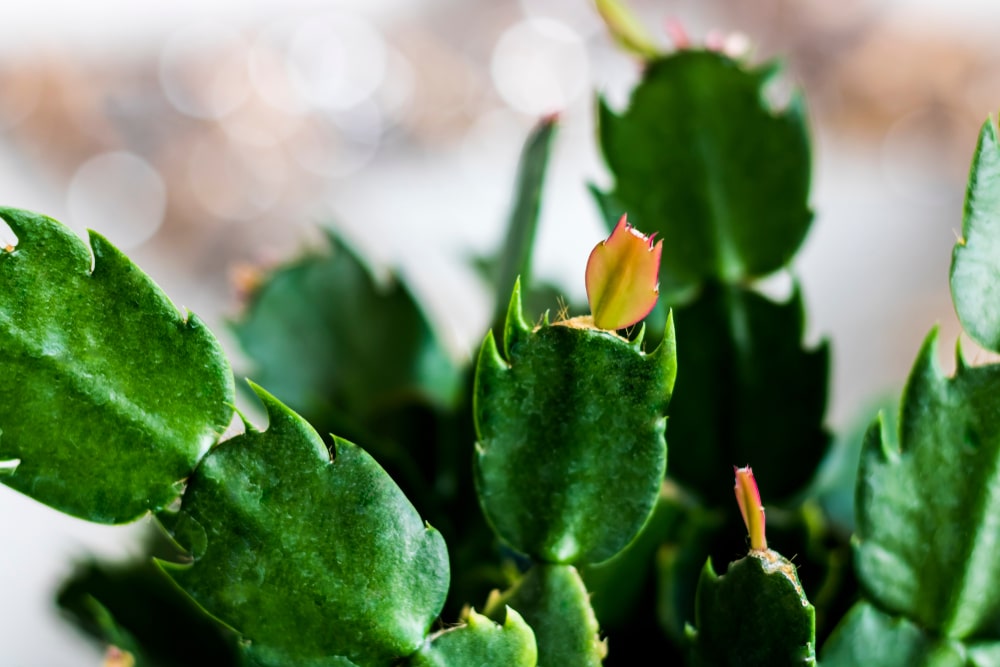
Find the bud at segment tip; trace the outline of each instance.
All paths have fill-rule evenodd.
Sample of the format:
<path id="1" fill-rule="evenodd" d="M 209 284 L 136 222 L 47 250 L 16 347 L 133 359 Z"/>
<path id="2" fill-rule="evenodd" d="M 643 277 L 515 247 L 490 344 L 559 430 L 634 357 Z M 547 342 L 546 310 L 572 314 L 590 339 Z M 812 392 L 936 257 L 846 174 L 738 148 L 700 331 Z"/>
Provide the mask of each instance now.
<path id="1" fill-rule="evenodd" d="M 662 240 L 654 244 L 653 235 L 646 236 L 628 224 L 627 217 L 623 215 L 609 237 L 594 248 L 588 260 L 586 271 L 586 285 L 588 298 L 595 326 L 600 329 L 613 330 L 626 328 L 643 319 L 653 308 L 658 297 L 658 278 L 662 248 Z"/>
<path id="2" fill-rule="evenodd" d="M 735 493 L 738 504 L 751 541 L 751 549 L 755 551 L 763 551 L 768 549 L 765 534 L 765 517 L 764 508 L 761 503 L 759 491 L 754 477 L 750 467 L 738 468 L 734 466 L 735 478 Z"/>

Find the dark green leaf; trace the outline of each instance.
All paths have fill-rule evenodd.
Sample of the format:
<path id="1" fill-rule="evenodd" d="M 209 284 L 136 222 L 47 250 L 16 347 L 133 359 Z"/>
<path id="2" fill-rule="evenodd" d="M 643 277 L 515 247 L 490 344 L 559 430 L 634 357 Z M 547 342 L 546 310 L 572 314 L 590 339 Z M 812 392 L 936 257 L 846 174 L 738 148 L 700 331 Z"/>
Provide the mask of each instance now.
<path id="1" fill-rule="evenodd" d="M 808 483 L 828 447 L 828 436 L 822 425 L 826 399 L 828 368 L 828 346 L 822 343 L 815 351 L 802 349 L 803 307 L 797 290 L 789 302 L 780 305 L 744 288 L 708 284 L 695 302 L 676 311 L 678 366 L 681 370 L 670 409 L 671 476 L 698 492 L 707 504 L 732 503 L 732 466 L 751 464 L 760 487 L 776 500 L 789 497 Z"/>
<path id="2" fill-rule="evenodd" d="M 172 533 L 194 559 L 190 566 L 168 566 L 168 573 L 204 608 L 237 630 L 251 643 L 256 661 L 270 665 L 325 665 L 337 655 L 363 665 L 387 665 L 416 651 L 444 602 L 448 584 L 448 559 L 443 541 L 437 531 L 425 526 L 404 496 L 378 465 L 361 449 L 338 438 L 334 459 L 308 424 L 261 389 L 254 387 L 267 409 L 270 425 L 266 433 L 252 430 L 217 447 L 203 462 L 191 479 Z"/>
<path id="3" fill-rule="evenodd" d="M 747 557 L 730 564 L 727 573 L 721 577 L 715 574 L 710 561 L 706 561 L 698 588 L 696 613 L 697 630 L 693 632 L 692 664 L 696 667 L 780 667 L 798 665 L 815 665 L 814 609 L 805 596 L 793 564 L 775 551 L 750 551 Z"/>
<path id="4" fill-rule="evenodd" d="M 491 331 L 481 349 L 475 385 L 475 414 L 479 444 L 475 460 L 477 490 L 483 510 L 498 534 L 515 548 L 545 562 L 599 562 L 613 556 L 634 538 L 653 510 L 666 464 L 665 413 L 676 372 L 672 328 L 669 322 L 663 343 L 649 356 L 641 351 L 641 341 L 629 342 L 609 332 L 547 324 L 532 332 L 522 318 L 519 287 L 514 287 L 504 337 L 505 355 L 500 354 Z"/>
<path id="5" fill-rule="evenodd" d="M 966 332 L 985 348 L 1000 353 L 1000 147 L 998 143 L 996 126 L 991 118 L 983 126 L 976 149 L 969 178 L 964 211 L 963 237 L 954 247 L 951 271 L 951 289 L 956 311 Z"/>
<path id="6" fill-rule="evenodd" d="M 967 667 L 980 664 L 984 666 L 996 664 L 991 662 L 967 662 L 965 647 L 958 641 L 943 639 L 926 633 L 917 626 L 903 618 L 894 618 L 880 611 L 869 603 L 863 601 L 856 604 L 838 626 L 823 647 L 821 665 L 825 667 Z"/>
<path id="7" fill-rule="evenodd" d="M 117 564 L 88 563 L 77 570 L 72 578 L 61 587 L 58 598 L 59 606 L 72 617 L 75 623 L 98 638 L 137 654 L 137 667 L 235 667 L 239 662 L 235 634 L 204 614 L 150 559 L 146 558 L 140 562 Z"/>
<path id="8" fill-rule="evenodd" d="M 798 95 L 783 112 L 768 107 L 763 91 L 777 72 L 774 66 L 753 70 L 716 52 L 684 50 L 648 64 L 641 83 L 634 91 L 628 109 L 619 117 L 602 102 L 600 108 L 600 138 L 602 150 L 616 181 L 612 196 L 627 212 L 632 223 L 645 233 L 657 232 L 665 242 L 660 280 L 665 295 L 712 278 L 728 283 L 771 273 L 786 264 L 804 239 L 812 218 L 807 203 L 810 181 L 810 154 L 804 112 Z"/>
<path id="9" fill-rule="evenodd" d="M 101 523 L 122 523 L 167 506 L 179 495 L 185 478 L 227 427 L 232 417 L 233 385 L 232 373 L 216 339 L 195 315 L 182 315 L 153 282 L 101 236 L 90 233 L 93 261 L 85 244 L 67 228 L 48 217 L 4 207 L 0 213 L 20 240 L 13 251 L 0 250 L 0 430 L 0 459 L 20 459 L 15 473 L 1 477 L 3 483 L 66 513 Z"/>
<path id="10" fill-rule="evenodd" d="M 446 630 L 432 637 L 408 663 L 409 667 L 535 667 L 537 663 L 537 649 L 533 631 L 516 611 L 506 607 L 504 625 L 494 624 L 490 619 L 471 610 L 463 625 Z"/>
<path id="11" fill-rule="evenodd" d="M 507 298 L 519 276 L 522 283 L 530 289 L 533 283 L 530 279 L 532 253 L 542 199 L 542 190 L 552 143 L 557 127 L 558 117 L 553 115 L 543 119 L 529 137 L 522 151 L 519 166 L 513 205 L 507 227 L 507 236 L 500 256 L 493 327 L 502 327 L 506 310 Z"/>
<path id="12" fill-rule="evenodd" d="M 232 327 L 241 345 L 254 363 L 253 376 L 284 402 L 315 424 L 328 424 L 332 410 L 363 424 L 388 406 L 418 398 L 443 406 L 454 405 L 460 384 L 458 372 L 407 289 L 397 281 L 385 286 L 376 284 L 364 264 L 330 234 L 330 251 L 308 255 L 270 275 L 252 296 L 243 317 Z"/>
<path id="13" fill-rule="evenodd" d="M 933 633 L 954 638 L 989 635 L 995 637 L 1000 630 L 1000 537 L 1000 416 L 996 406 L 1000 390 L 1000 365 L 967 368 L 959 352 L 956 376 L 946 379 L 937 363 L 937 330 L 928 335 L 911 373 L 903 398 L 898 433 L 891 432 L 880 419 L 867 432 L 859 471 L 855 547 L 856 568 L 865 591 L 880 608 L 907 618 Z"/>
<path id="14" fill-rule="evenodd" d="M 500 595 L 494 595 L 488 603 L 485 612 L 494 619 L 502 620 L 506 607 L 517 609 L 534 632 L 538 650 L 538 664 L 542 667 L 598 667 L 607 653 L 607 646 L 598 636 L 598 623 L 589 602 L 589 595 L 578 572 L 573 566 L 538 564 L 529 569 L 512 589 Z"/>

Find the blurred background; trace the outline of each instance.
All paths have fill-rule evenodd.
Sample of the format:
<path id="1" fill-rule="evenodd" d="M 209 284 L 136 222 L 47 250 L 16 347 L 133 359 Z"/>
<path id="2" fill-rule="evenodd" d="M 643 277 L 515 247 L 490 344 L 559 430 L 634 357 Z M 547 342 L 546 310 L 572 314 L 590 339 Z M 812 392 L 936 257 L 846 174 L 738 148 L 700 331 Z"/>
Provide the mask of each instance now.
<path id="1" fill-rule="evenodd" d="M 492 251 L 501 240 L 520 145 L 540 115 L 558 111 L 562 120 L 546 189 L 535 272 L 562 284 L 571 300 L 583 299 L 583 270 L 590 248 L 606 234 L 584 185 L 608 183 L 594 140 L 595 90 L 621 108 L 638 74 L 637 64 L 612 46 L 588 0 L 281 0 L 145 3 L 122 0 L 36 0 L 0 8 L 0 203 L 45 212 L 76 229 L 95 228 L 128 253 L 179 305 L 198 312 L 222 338 L 240 371 L 241 359 L 224 326 L 259 267 L 275 264 L 318 240 L 317 225 L 331 225 L 382 269 L 395 268 L 424 300 L 457 356 L 470 354 L 488 321 L 487 300 L 468 260 Z M 809 340 L 832 339 L 834 374 L 828 423 L 836 430 L 871 417 L 869 405 L 901 387 L 921 341 L 932 324 L 942 324 L 942 349 L 950 350 L 958 333 L 947 282 L 951 248 L 960 231 L 965 179 L 980 124 L 1000 107 L 1000 46 L 994 32 L 1000 4 L 988 0 L 888 1 L 762 0 L 738 3 L 715 0 L 632 0 L 632 5 L 668 47 L 667 20 L 679 19 L 697 43 L 716 31 L 745 33 L 753 45 L 752 59 L 785 58 L 790 79 L 805 90 L 814 136 L 814 226 L 795 268 L 807 300 Z M 101 652 L 59 619 L 52 598 L 75 558 L 94 553 L 116 558 L 135 552 L 143 524 L 109 529 L 70 519 L 0 486 L 0 636 L 4 664 L 16 667 L 97 665 Z"/>

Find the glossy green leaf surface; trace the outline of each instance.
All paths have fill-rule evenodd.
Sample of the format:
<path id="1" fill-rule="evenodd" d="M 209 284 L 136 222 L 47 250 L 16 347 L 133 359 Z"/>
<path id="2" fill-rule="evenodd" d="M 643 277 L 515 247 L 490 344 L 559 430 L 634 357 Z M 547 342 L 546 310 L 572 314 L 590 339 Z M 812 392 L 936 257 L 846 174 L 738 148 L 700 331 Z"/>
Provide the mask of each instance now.
<path id="1" fill-rule="evenodd" d="M 969 177 L 964 212 L 962 238 L 954 247 L 951 270 L 951 290 L 956 311 L 966 332 L 985 348 L 1000 353 L 1000 146 L 998 142 L 996 125 L 991 118 L 982 126 Z"/>
<path id="2" fill-rule="evenodd" d="M 858 476 L 855 552 L 856 570 L 869 597 L 882 609 L 904 616 L 933 633 L 956 638 L 1000 632 L 1000 591 L 995 584 L 1000 576 L 1000 413 L 996 408 L 1000 390 L 1000 366 L 967 367 L 959 354 L 955 377 L 945 377 L 937 361 L 937 330 L 928 336 L 914 365 L 903 396 L 898 432 L 892 432 L 878 419 L 866 434 Z"/>
<path id="3" fill-rule="evenodd" d="M 747 557 L 731 563 L 725 576 L 716 575 L 710 561 L 706 562 L 699 583 L 696 606 L 697 630 L 693 632 L 692 667 L 780 667 L 798 665 L 815 665 L 815 611 L 803 592 L 794 565 L 775 551 L 751 551 Z"/>
<path id="4" fill-rule="evenodd" d="M 250 430 L 213 450 L 192 477 L 171 530 L 178 543 L 191 553 L 193 564 L 167 567 L 170 575 L 205 609 L 237 630 L 251 644 L 256 660 L 268 665 L 325 665 L 337 655 L 363 665 L 387 665 L 418 650 L 444 602 L 449 580 L 448 556 L 440 534 L 425 525 L 399 489 L 366 452 L 345 441 L 337 440 L 333 458 L 311 426 L 262 390 L 254 387 L 269 413 L 268 431 Z"/>
<path id="5" fill-rule="evenodd" d="M 822 425 L 826 402 L 829 356 L 826 343 L 813 350 L 803 349 L 803 306 L 798 290 L 787 303 L 776 303 L 757 293 L 740 287 L 708 284 L 694 303 L 675 310 L 679 375 L 670 408 L 671 476 L 699 493 L 707 504 L 731 503 L 732 466 L 752 462 L 755 476 L 770 498 L 785 499 L 808 484 L 827 449 L 829 438 Z"/>
<path id="6" fill-rule="evenodd" d="M 165 507 L 179 495 L 185 478 L 230 423 L 234 379 L 217 341 L 196 316 L 181 314 L 156 285 L 106 240 L 93 232 L 90 237 L 93 258 L 82 240 L 60 223 L 35 213 L 4 208 L 0 212 L 20 241 L 12 251 L 0 250 L 0 460 L 20 459 L 16 472 L 0 477 L 1 482 L 65 513 L 101 523 L 122 523 Z"/>
<path id="7" fill-rule="evenodd" d="M 361 423 L 387 406 L 416 397 L 444 406 L 454 405 L 459 387 L 459 373 L 408 290 L 400 282 L 378 285 L 358 257 L 330 234 L 330 249 L 314 252 L 272 273 L 250 298 L 245 313 L 232 327 L 241 345 L 254 363 L 253 378 L 315 425 L 330 424 L 332 411 Z"/>
<path id="8" fill-rule="evenodd" d="M 889 616 L 869 603 L 862 600 L 854 606 L 844 618 L 824 645 L 821 654 L 821 665 L 825 667 L 969 667 L 975 665 L 991 665 L 997 663 L 969 661 L 967 648 L 959 641 L 945 639 L 926 633 L 918 626 L 902 618 Z"/>
<path id="9" fill-rule="evenodd" d="M 432 637 L 407 664 L 411 667 L 492 667 L 501 665 L 505 667 L 535 667 L 537 663 L 537 648 L 533 631 L 519 614 L 507 607 L 503 624 L 496 624 L 487 617 L 471 610 L 464 625 L 450 628 Z"/>
<path id="10" fill-rule="evenodd" d="M 754 70 L 717 52 L 683 50 L 649 63 L 627 109 L 618 115 L 602 102 L 599 110 L 600 146 L 616 181 L 611 195 L 634 224 L 647 233 L 657 232 L 665 244 L 660 279 L 663 293 L 671 293 L 712 278 L 729 283 L 770 273 L 786 264 L 804 239 L 812 218 L 807 202 L 810 183 L 810 155 L 804 110 L 797 93 L 785 110 L 774 111 L 765 100 L 765 89 L 776 73 L 774 65 Z"/>
<path id="11" fill-rule="evenodd" d="M 474 461 L 477 492 L 485 515 L 498 534 L 514 548 L 544 562 L 577 563 L 600 562 L 616 554 L 636 535 L 653 510 L 666 464 L 665 414 L 676 372 L 672 327 L 669 323 L 663 343 L 648 356 L 641 349 L 641 341 L 629 342 L 609 332 L 544 324 L 533 332 L 522 319 L 519 288 L 515 288 L 507 318 L 502 356 L 491 331 L 480 351 L 475 386 L 475 419 L 479 441 Z"/>
<path id="12" fill-rule="evenodd" d="M 494 595 L 488 603 L 485 612 L 492 618 L 501 620 L 505 607 L 517 609 L 534 632 L 537 645 L 539 667 L 598 667 L 607 653 L 607 645 L 600 639 L 597 620 L 590 605 L 588 593 L 578 572 L 573 566 L 538 564 L 528 570 L 513 588 L 500 595 Z"/>

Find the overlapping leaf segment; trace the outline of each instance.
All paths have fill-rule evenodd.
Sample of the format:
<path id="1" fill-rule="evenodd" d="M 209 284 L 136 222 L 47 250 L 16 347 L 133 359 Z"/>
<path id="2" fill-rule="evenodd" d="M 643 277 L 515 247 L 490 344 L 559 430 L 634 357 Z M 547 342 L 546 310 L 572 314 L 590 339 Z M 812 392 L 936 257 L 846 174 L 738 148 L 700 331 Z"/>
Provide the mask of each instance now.
<path id="1" fill-rule="evenodd" d="M 624 109 L 614 110 L 602 100 L 599 111 L 601 149 L 615 180 L 607 192 L 595 192 L 610 229 L 624 210 L 637 227 L 663 241 L 660 281 L 661 305 L 646 321 L 653 322 L 672 306 L 676 324 L 679 375 L 669 416 L 670 465 L 656 516 L 628 555 L 588 571 L 598 615 L 618 620 L 611 632 L 637 627 L 635 641 L 665 631 L 664 650 L 688 653 L 685 624 L 695 616 L 695 585 L 709 555 L 728 560 L 744 546 L 737 540 L 739 516 L 726 498 L 731 466 L 749 463 L 776 506 L 792 510 L 783 528 L 806 523 L 790 500 L 808 487 L 830 441 L 822 423 L 826 404 L 828 350 L 825 343 L 813 350 L 804 348 L 803 303 L 797 287 L 786 301 L 778 302 L 756 290 L 756 280 L 787 268 L 809 229 L 810 150 L 803 103 L 795 91 L 785 105 L 770 103 L 770 94 L 781 79 L 778 65 L 759 67 L 710 49 L 683 48 L 665 57 L 642 48 L 636 52 L 646 61 L 642 79 Z M 659 592 L 655 607 L 644 614 L 634 611 L 654 584 Z M 810 573 L 824 575 L 826 554 L 818 554 L 821 562 Z M 799 544 L 784 542 L 791 550 L 804 550 Z M 658 616 L 658 628 L 644 619 Z M 644 41 L 632 33 L 627 42 Z M 823 583 L 834 590 L 839 581 Z M 808 651 L 816 644 L 810 633 Z"/>
<path id="2" fill-rule="evenodd" d="M 865 596 L 847 615 L 823 650 L 823 664 L 836 667 L 859 664 L 886 667 L 909 665 L 994 665 L 1000 657 L 1000 528 L 1000 364 L 970 365 L 959 346 L 954 376 L 947 377 L 938 363 L 938 332 L 932 329 L 918 356 L 903 395 L 898 429 L 890 429 L 881 416 L 866 434 L 859 473 L 857 495 L 856 568 Z M 965 333 L 989 351 L 1000 352 L 1000 152 L 995 124 L 989 119 L 982 128 L 970 173 L 961 238 L 954 248 L 950 290 Z"/>
<path id="3" fill-rule="evenodd" d="M 261 432 L 245 421 L 246 433 L 217 444 L 233 413 L 233 378 L 217 342 L 194 315 L 182 316 L 150 279 L 100 236 L 91 234 L 92 256 L 74 233 L 50 218 L 19 210 L 0 209 L 19 242 L 0 251 L 0 455 L 18 465 L 2 482 L 74 516 L 106 523 L 122 523 L 153 511 L 191 558 L 187 565 L 163 564 L 168 572 L 204 609 L 237 631 L 245 663 L 267 667 L 295 665 L 396 665 L 402 660 L 421 665 L 476 665 L 491 655 L 509 655 L 511 665 L 534 666 L 536 651 L 532 630 L 513 612 L 502 627 L 470 612 L 467 624 L 432 636 L 429 632 L 443 605 L 449 582 L 449 561 L 442 537 L 422 520 L 392 480 L 365 451 L 340 439 L 330 451 L 308 424 L 261 388 L 253 387 L 268 411 L 269 429 Z M 179 511 L 166 510 L 180 496 Z"/>

